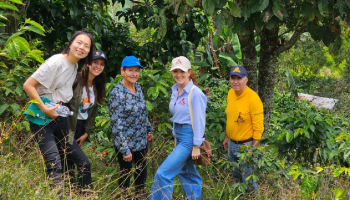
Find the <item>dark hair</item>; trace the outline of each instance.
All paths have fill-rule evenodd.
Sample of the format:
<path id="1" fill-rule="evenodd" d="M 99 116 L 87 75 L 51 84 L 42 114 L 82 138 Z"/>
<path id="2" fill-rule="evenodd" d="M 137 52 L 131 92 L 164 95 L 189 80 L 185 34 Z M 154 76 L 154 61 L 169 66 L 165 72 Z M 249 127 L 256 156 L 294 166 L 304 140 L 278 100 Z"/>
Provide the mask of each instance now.
<path id="1" fill-rule="evenodd" d="M 94 91 L 95 89 L 97 96 L 94 98 L 96 98 L 96 102 L 101 105 L 105 103 L 106 91 L 106 74 L 103 70 L 103 72 L 94 78 L 93 81 Z M 82 68 L 81 72 L 79 72 L 77 76 L 78 76 L 79 85 L 83 87 L 84 85 L 87 89 L 88 87 L 88 83 L 89 69 L 88 65 L 86 65 Z M 87 90 L 87 95 L 89 99 L 89 90 Z"/>
<path id="2" fill-rule="evenodd" d="M 194 84 L 194 85 L 198 86 L 195 73 L 194 74 L 194 70 L 189 69 L 191 70 L 190 79 L 192 79 L 192 80 Z"/>
<path id="3" fill-rule="evenodd" d="M 77 31 L 74 34 L 71 38 L 68 45 L 66 47 L 62 52 L 64 54 L 69 54 L 70 48 L 70 47 L 72 43 L 75 39 L 78 36 L 83 34 L 87 35 L 90 39 L 91 40 L 90 51 L 86 57 L 85 58 L 85 64 L 90 64 L 91 66 L 93 59 L 93 54 L 94 44 L 94 40 L 92 36 L 88 30 L 84 29 L 83 30 Z"/>

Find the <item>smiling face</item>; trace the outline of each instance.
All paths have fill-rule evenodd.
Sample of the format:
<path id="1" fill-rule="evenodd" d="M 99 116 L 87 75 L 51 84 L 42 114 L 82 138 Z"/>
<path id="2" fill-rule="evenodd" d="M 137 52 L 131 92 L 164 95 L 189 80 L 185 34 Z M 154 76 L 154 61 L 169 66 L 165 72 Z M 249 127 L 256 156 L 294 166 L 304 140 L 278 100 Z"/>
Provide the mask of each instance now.
<path id="1" fill-rule="evenodd" d="M 242 78 L 235 75 L 232 76 L 231 75 L 229 80 L 231 85 L 231 86 L 235 92 L 237 96 L 238 96 L 243 93 L 243 92 L 245 89 L 247 85 L 248 79 L 247 77 L 242 77 Z"/>
<path id="2" fill-rule="evenodd" d="M 68 57 L 76 62 L 83 58 L 87 57 L 90 51 L 91 41 L 90 37 L 89 36 L 84 34 L 79 34 L 74 40 L 69 47 L 69 53 Z"/>
<path id="3" fill-rule="evenodd" d="M 94 60 L 93 59 L 92 65 L 89 65 L 89 76 L 95 77 L 99 75 L 103 72 L 105 65 L 105 60 L 103 58 L 99 58 Z"/>
<path id="4" fill-rule="evenodd" d="M 172 73 L 172 75 L 176 83 L 181 86 L 185 87 L 190 81 L 191 70 L 186 71 L 188 72 L 183 71 L 180 69 L 175 69 L 171 71 Z"/>
<path id="5" fill-rule="evenodd" d="M 138 66 L 133 66 L 131 67 L 125 67 L 121 68 L 121 74 L 124 80 L 129 83 L 131 84 L 135 84 L 137 81 L 139 77 L 140 71 L 140 67 Z"/>

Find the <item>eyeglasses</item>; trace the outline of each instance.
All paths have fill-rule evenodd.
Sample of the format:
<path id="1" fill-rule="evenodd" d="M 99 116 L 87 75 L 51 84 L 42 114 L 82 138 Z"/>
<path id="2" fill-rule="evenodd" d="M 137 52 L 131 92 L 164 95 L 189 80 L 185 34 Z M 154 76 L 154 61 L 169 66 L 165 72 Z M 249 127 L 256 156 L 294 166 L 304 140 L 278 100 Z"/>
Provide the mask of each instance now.
<path id="1" fill-rule="evenodd" d="M 242 113 L 240 112 L 238 117 L 236 121 L 234 122 L 239 123 L 244 123 L 245 122 L 243 118 L 242 118 L 240 114 Z"/>

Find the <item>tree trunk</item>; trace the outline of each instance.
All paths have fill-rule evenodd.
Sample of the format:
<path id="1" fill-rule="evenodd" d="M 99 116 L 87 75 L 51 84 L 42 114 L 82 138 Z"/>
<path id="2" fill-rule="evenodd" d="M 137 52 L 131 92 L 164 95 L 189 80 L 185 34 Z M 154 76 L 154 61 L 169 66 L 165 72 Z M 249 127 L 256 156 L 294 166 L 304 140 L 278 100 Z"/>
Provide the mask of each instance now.
<path id="1" fill-rule="evenodd" d="M 259 78 L 258 82 L 259 86 L 259 91 L 258 93 L 263 103 L 264 107 L 264 125 L 265 129 L 264 133 L 267 133 L 269 127 L 270 113 L 272 109 L 273 97 L 274 93 L 276 68 L 277 62 L 277 58 L 276 51 L 278 47 L 278 33 L 279 27 L 277 26 L 270 30 L 264 28 L 261 33 L 261 48 L 260 53 L 259 74 Z"/>
<path id="2" fill-rule="evenodd" d="M 257 54 L 255 46 L 256 46 L 254 38 L 254 29 L 252 28 L 246 28 L 238 34 L 241 45 L 242 57 L 243 63 L 243 67 L 247 68 L 249 82 L 248 80 L 248 86 L 255 91 L 258 92 L 258 81 L 257 70 L 258 72 L 257 65 Z"/>

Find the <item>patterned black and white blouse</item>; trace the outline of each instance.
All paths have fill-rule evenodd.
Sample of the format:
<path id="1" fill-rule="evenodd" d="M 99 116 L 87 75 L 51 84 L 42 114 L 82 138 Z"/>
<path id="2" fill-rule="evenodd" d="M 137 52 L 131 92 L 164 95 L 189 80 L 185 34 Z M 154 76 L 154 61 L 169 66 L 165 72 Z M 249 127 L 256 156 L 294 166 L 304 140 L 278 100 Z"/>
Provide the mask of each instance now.
<path id="1" fill-rule="evenodd" d="M 148 113 L 146 105 L 143 94 L 141 88 L 137 82 L 136 82 L 135 86 L 136 90 L 136 96 L 124 86 L 121 80 L 118 85 L 112 90 L 108 103 L 110 116 L 110 124 L 112 133 L 114 140 L 113 142 L 115 147 L 121 152 L 123 156 L 127 155 L 131 152 L 139 151 L 145 149 L 147 145 L 147 133 L 153 133 L 153 129 L 148 119 Z"/>

